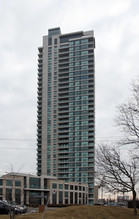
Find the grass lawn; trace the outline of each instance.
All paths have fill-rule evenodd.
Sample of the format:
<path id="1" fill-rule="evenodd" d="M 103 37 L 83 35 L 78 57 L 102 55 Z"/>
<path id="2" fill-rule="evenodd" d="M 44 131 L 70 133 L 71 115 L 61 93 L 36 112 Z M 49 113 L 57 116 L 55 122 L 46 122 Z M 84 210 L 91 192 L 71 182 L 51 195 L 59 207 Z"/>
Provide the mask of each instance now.
<path id="1" fill-rule="evenodd" d="M 114 207 L 92 206 L 74 206 L 72 207 L 68 207 L 62 208 L 52 211 L 45 212 L 44 217 L 44 219 L 139 219 L 139 211 L 138 209 L 138 214 L 135 218 L 133 214 L 133 209 L 122 208 L 118 207 Z M 42 215 L 42 213 L 31 213 L 33 214 L 25 215 L 18 215 L 17 214 L 16 219 L 41 219 Z M 10 218 L 9 215 L 0 215 L 0 219 L 8 219 Z"/>

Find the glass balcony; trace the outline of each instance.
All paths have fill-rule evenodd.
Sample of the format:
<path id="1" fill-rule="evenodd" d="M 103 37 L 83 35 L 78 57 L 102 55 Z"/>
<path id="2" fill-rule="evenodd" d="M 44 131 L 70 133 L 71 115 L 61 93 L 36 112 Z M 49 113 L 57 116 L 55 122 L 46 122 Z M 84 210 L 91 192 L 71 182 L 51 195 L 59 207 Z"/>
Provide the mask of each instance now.
<path id="1" fill-rule="evenodd" d="M 69 59 L 69 54 L 59 54 L 59 62 L 63 61 L 61 60 Z"/>
<path id="2" fill-rule="evenodd" d="M 39 100 L 38 98 L 37 103 L 42 103 L 42 98 L 40 99 Z"/>
<path id="3" fill-rule="evenodd" d="M 69 64 L 69 59 L 67 58 L 62 58 L 64 59 L 59 59 L 59 64 Z"/>
<path id="4" fill-rule="evenodd" d="M 61 133 L 68 133 L 69 131 L 69 129 L 65 128 L 66 129 L 60 129 L 62 130 L 59 129 L 58 131 L 59 137 Z"/>
<path id="5" fill-rule="evenodd" d="M 70 145 L 62 144 L 64 145 L 59 145 L 58 148 L 68 148 L 69 146 Z"/>

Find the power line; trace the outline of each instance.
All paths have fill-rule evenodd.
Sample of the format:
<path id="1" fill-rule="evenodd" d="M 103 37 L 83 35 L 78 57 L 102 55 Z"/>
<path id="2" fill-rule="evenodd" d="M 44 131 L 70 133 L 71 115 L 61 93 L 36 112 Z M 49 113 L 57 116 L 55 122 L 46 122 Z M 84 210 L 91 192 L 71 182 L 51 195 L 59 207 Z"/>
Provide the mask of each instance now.
<path id="1" fill-rule="evenodd" d="M 22 139 L 16 138 L 0 138 L 0 141 L 35 141 L 37 139 L 30 139 L 22 138 L 24 139 L 20 138 Z"/>
<path id="2" fill-rule="evenodd" d="M 23 172 L 24 173 L 20 172 L 12 171 L 8 171 L 2 170 L 4 171 L 0 170 L 0 175 L 3 174 L 1 175 L 5 174 L 9 174 L 11 172 L 21 174 L 27 174 L 36 175 L 36 172 L 32 171 L 29 172 L 25 171 L 25 173 Z"/>
<path id="3" fill-rule="evenodd" d="M 0 141 L 36 141 L 36 139 L 30 138 L 31 139 L 21 138 L 22 139 L 18 138 L 0 138 Z M 123 138 L 123 136 L 104 136 L 106 137 L 102 136 L 96 136 L 96 140 L 97 139 L 103 138 L 101 139 L 105 138 L 107 139 L 110 138 Z"/>
<path id="4" fill-rule="evenodd" d="M 115 142 L 119 141 L 124 140 L 124 137 L 122 136 L 104 136 L 106 137 L 102 136 L 97 136 L 99 137 L 95 137 L 95 143 L 108 142 Z M 23 142 L 36 142 L 36 139 L 30 138 L 31 139 L 21 138 L 22 139 L 18 138 L 0 138 L 1 143 L 2 141 L 7 142 L 5 141 L 10 142 L 18 141 Z M 37 149 L 29 148 L 21 148 L 5 147 L 0 147 L 0 149 L 10 149 L 25 150 L 35 150 Z M 45 140 L 47 139 L 42 139 Z"/>
<path id="5" fill-rule="evenodd" d="M 35 150 L 37 149 L 29 148 L 19 148 L 7 147 L 0 147 L 0 149 L 5 149 L 3 150 L 8 149 L 9 150 L 10 149 L 23 150 Z"/>
<path id="6" fill-rule="evenodd" d="M 96 136 L 96 139 L 103 138 L 101 139 L 105 138 L 107 139 L 110 138 L 123 138 L 123 136 L 104 136 L 106 137 L 102 136 Z"/>

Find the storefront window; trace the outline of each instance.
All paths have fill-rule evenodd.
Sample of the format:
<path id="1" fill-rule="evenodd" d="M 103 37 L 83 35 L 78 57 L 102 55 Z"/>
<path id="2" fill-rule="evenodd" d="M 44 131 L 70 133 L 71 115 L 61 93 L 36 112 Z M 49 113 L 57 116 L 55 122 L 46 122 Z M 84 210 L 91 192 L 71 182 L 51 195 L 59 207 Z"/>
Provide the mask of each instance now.
<path id="1" fill-rule="evenodd" d="M 29 187 L 31 188 L 35 188 L 40 189 L 40 180 L 41 179 L 37 178 L 30 177 L 29 180 Z"/>
<path id="2" fill-rule="evenodd" d="M 61 191 L 59 191 L 59 204 L 62 204 L 63 202 L 63 192 Z"/>

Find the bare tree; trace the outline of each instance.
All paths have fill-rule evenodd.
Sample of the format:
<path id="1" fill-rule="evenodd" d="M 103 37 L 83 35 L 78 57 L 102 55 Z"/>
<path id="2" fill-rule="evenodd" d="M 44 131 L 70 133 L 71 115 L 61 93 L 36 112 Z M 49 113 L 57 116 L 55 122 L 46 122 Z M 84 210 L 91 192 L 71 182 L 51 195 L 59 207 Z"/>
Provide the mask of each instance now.
<path id="1" fill-rule="evenodd" d="M 116 120 L 116 124 L 122 128 L 122 129 L 125 133 L 126 134 L 123 141 L 119 143 L 121 143 L 123 145 L 131 145 L 135 147 L 133 148 L 139 149 L 139 78 L 132 83 L 132 95 L 129 100 L 125 103 L 118 106 L 118 115 Z"/>
<path id="2" fill-rule="evenodd" d="M 133 155 L 131 153 L 127 159 L 124 158 L 128 156 L 126 153 L 123 157 L 123 155 L 121 155 L 120 150 L 119 148 L 114 146 L 110 147 L 107 146 L 109 145 L 105 145 L 101 144 L 103 145 L 99 145 L 97 150 L 96 151 L 96 165 L 97 179 L 101 182 L 103 179 L 103 184 L 106 185 L 109 190 L 110 191 L 125 192 L 132 192 L 133 196 L 134 210 L 134 214 L 137 214 L 136 205 L 136 191 L 135 187 L 137 183 L 139 180 L 139 159 L 138 159 Z"/>

